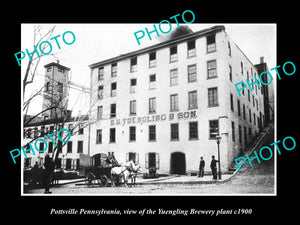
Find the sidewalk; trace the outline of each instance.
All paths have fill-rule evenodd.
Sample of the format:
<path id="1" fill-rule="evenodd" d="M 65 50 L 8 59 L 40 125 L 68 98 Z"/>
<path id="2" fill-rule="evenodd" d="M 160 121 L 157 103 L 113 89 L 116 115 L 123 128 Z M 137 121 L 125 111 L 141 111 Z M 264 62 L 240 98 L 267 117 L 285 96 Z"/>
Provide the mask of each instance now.
<path id="1" fill-rule="evenodd" d="M 53 184 L 56 185 L 62 185 L 76 183 L 85 182 L 85 178 L 79 178 L 77 179 L 69 179 L 59 180 L 59 183 L 57 184 Z"/>

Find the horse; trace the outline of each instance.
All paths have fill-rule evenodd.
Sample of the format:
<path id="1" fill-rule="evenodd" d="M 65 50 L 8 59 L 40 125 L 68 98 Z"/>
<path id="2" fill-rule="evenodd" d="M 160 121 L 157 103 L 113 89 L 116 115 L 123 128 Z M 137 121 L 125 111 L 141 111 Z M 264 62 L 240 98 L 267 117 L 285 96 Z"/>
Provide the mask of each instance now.
<path id="1" fill-rule="evenodd" d="M 137 174 L 137 172 L 134 172 L 129 175 L 129 176 L 131 179 L 131 185 L 134 186 L 135 186 Z"/>
<path id="2" fill-rule="evenodd" d="M 130 172 L 127 170 L 126 166 L 122 165 L 124 166 L 113 167 L 111 170 L 111 186 L 114 187 L 115 187 L 115 182 L 117 178 L 122 177 L 124 180 L 124 184 L 125 182 L 125 178 L 129 176 Z"/>
<path id="3" fill-rule="evenodd" d="M 124 179 L 125 187 L 128 181 L 128 178 L 131 178 L 131 185 L 133 185 L 134 187 L 135 184 L 138 171 L 141 167 L 140 164 L 136 164 L 132 161 L 130 161 L 124 166 L 127 166 L 128 170 L 131 173 L 126 173 L 127 177 L 125 175 L 125 181 Z"/>
<path id="4" fill-rule="evenodd" d="M 137 174 L 139 169 L 141 168 L 140 164 L 135 165 L 134 163 L 133 165 L 132 172 L 130 173 L 128 178 L 131 178 L 131 185 L 135 186 Z"/>
<path id="5" fill-rule="evenodd" d="M 121 175 L 124 181 L 124 186 L 127 187 L 128 179 L 131 178 L 131 184 L 135 185 L 135 181 L 137 173 L 141 166 L 138 164 L 137 166 L 132 160 L 128 162 L 127 162 L 125 166 L 115 167 L 114 166 L 111 170 L 111 178 L 113 188 L 115 185 L 115 178 L 119 176 L 120 177 Z"/>

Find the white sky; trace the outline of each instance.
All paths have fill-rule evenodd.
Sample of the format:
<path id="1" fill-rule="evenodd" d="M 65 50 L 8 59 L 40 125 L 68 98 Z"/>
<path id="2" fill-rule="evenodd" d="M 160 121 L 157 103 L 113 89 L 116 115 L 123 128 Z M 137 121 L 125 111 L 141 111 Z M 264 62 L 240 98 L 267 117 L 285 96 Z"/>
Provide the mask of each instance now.
<path id="1" fill-rule="evenodd" d="M 43 85 L 45 72 L 44 65 L 51 62 L 55 62 L 60 59 L 60 64 L 71 68 L 71 72 L 70 81 L 89 87 L 90 85 L 90 70 L 88 65 L 152 45 L 158 43 L 158 38 L 154 39 L 155 33 L 152 34 L 153 39 L 149 40 L 146 34 L 143 39 L 140 39 L 141 45 L 138 45 L 133 33 L 139 30 L 145 30 L 145 27 L 152 31 L 153 24 L 111 24 L 22 24 L 21 29 L 21 51 L 25 51 L 27 47 L 30 52 L 33 48 L 33 30 L 35 25 L 42 25 L 46 31 L 50 26 L 57 25 L 52 36 L 61 35 L 67 31 L 72 31 L 76 37 L 76 41 L 71 45 L 66 45 L 59 36 L 58 40 L 62 49 L 59 50 L 54 41 L 52 45 L 53 49 L 52 51 L 57 53 L 55 58 L 51 56 L 46 56 L 42 57 L 39 65 L 35 82 L 28 87 L 26 96 Z M 190 24 L 188 25 L 194 32 L 217 25 L 224 25 L 227 33 L 245 54 L 253 64 L 259 64 L 261 55 L 268 64 L 269 69 L 276 66 L 276 24 Z M 73 89 L 70 89 L 69 109 L 73 110 L 72 116 L 77 116 L 79 109 L 83 115 L 88 112 L 89 95 Z M 42 103 L 42 99 L 40 98 L 34 101 L 31 106 L 28 114 L 33 114 L 41 111 Z M 28 61 L 28 57 L 22 61 L 22 78 Z M 174 30 L 177 25 L 172 24 Z M 271 71 L 273 77 L 277 76 Z M 160 33 L 161 36 L 165 35 Z"/>

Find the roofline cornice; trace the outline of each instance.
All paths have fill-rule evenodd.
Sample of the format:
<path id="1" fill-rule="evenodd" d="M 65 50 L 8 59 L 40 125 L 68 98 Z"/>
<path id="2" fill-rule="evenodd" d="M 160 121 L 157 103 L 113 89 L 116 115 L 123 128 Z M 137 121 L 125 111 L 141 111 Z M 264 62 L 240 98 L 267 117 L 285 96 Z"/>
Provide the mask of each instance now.
<path id="1" fill-rule="evenodd" d="M 187 35 L 181 36 L 179 38 L 170 40 L 160 43 L 147 47 L 134 51 L 111 58 L 106 60 L 91 64 L 89 66 L 91 69 L 118 61 L 122 59 L 128 58 L 141 54 L 162 48 L 169 46 L 173 44 L 183 42 L 187 40 L 206 35 L 209 33 L 216 33 L 226 29 L 225 28 L 224 26 L 213 26 L 213 27 L 201 30 Z"/>

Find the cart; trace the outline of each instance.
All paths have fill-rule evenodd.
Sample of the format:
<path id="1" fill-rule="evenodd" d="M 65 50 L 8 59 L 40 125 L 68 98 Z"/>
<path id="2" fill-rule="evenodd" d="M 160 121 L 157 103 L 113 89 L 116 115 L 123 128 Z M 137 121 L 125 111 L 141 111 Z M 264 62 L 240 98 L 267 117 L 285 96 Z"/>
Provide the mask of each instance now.
<path id="1" fill-rule="evenodd" d="M 80 154 L 80 172 L 79 170 L 80 175 L 85 177 L 85 182 L 88 187 L 91 187 L 97 185 L 104 187 L 108 186 L 109 183 L 111 183 L 111 170 L 113 167 L 111 164 L 107 163 L 107 155 L 103 153 L 99 153 L 91 157 L 87 155 L 83 154 Z M 121 178 L 117 177 L 115 178 L 115 183 L 119 186 Z"/>

